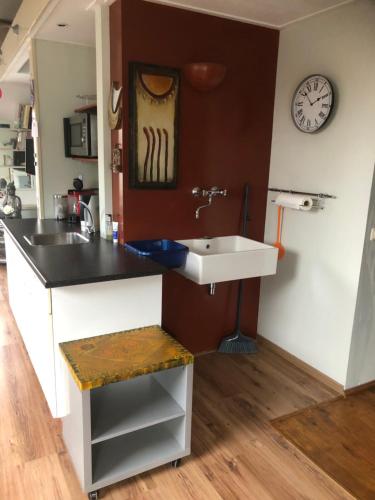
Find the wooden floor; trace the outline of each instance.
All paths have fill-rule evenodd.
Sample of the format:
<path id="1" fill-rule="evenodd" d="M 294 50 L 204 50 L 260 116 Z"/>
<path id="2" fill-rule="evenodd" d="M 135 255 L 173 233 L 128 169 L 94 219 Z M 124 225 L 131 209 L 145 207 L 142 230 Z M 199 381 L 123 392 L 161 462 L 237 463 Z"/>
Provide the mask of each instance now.
<path id="1" fill-rule="evenodd" d="M 300 411 L 288 417 L 283 417 L 274 422 L 276 428 L 333 478 L 342 485 L 357 498 L 363 500 L 375 500 L 375 386 L 356 394 Z"/>
<path id="2" fill-rule="evenodd" d="M 260 353 L 248 357 L 213 354 L 196 359 L 195 372 L 192 441 L 192 454 L 178 470 L 165 466 L 103 490 L 102 497 L 108 500 L 145 499 L 155 500 L 216 499 L 239 499 L 264 500 L 303 499 L 320 500 L 353 498 L 276 431 L 270 424 L 270 420 L 316 403 L 333 399 L 336 394 L 264 347 Z M 51 417 L 37 380 L 29 361 L 7 302 L 5 270 L 0 269 L 0 498 L 6 500 L 26 499 L 31 500 L 79 500 L 87 498 L 81 491 L 62 441 L 60 423 Z"/>

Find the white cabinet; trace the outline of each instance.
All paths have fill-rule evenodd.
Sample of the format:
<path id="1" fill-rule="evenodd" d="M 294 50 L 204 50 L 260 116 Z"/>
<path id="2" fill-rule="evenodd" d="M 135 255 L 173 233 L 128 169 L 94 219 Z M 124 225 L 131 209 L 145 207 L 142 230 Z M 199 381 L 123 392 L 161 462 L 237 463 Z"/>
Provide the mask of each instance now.
<path id="1" fill-rule="evenodd" d="M 65 442 L 83 490 L 87 492 L 94 491 L 167 463 L 173 463 L 190 454 L 192 401 L 193 363 L 141 376 L 128 380 L 81 392 L 77 387 L 71 376 L 69 376 L 70 412 L 63 420 L 63 434 Z"/>
<path id="2" fill-rule="evenodd" d="M 68 411 L 66 377 L 58 344 L 65 341 L 73 340 L 145 326 L 161 324 L 162 290 L 162 279 L 161 275 L 47 289 L 42 284 L 35 273 L 9 235 L 5 232 L 9 295 L 10 304 L 18 326 L 53 417 L 64 417 Z"/>
<path id="3" fill-rule="evenodd" d="M 9 298 L 9 302 L 25 345 L 52 414 L 56 414 L 56 401 L 54 355 L 54 343 L 52 323 L 51 291 L 43 287 L 36 275 L 5 231 Z"/>

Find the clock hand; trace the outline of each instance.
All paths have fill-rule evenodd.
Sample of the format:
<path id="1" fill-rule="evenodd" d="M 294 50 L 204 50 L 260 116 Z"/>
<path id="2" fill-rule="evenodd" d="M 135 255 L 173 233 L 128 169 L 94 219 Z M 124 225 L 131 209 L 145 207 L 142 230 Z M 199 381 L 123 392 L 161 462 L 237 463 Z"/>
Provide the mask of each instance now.
<path id="1" fill-rule="evenodd" d="M 318 98 L 311 104 L 314 104 L 323 98 L 322 97 L 322 96 Z"/>
<path id="2" fill-rule="evenodd" d="M 313 105 L 313 104 L 310 99 L 307 93 L 305 92 L 306 93 L 302 93 L 300 94 L 306 97 L 307 97 L 308 100 L 311 106 Z"/>

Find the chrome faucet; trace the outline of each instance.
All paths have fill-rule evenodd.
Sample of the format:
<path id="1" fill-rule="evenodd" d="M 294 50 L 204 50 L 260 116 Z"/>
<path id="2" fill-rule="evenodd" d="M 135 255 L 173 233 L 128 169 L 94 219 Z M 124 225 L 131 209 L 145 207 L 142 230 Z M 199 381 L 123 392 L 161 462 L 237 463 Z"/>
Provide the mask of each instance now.
<path id="1" fill-rule="evenodd" d="M 91 224 L 89 225 L 87 220 L 86 222 L 86 216 L 85 214 L 85 218 L 87 233 L 90 234 L 94 234 L 95 232 L 95 226 L 93 216 L 89 207 L 86 203 L 80 200 L 78 200 L 77 203 L 78 205 L 82 205 L 86 210 L 89 214 L 91 219 Z"/>
<path id="2" fill-rule="evenodd" d="M 216 186 L 211 187 L 213 188 L 207 189 L 203 189 L 199 187 L 194 187 L 192 191 L 193 196 L 196 197 L 208 197 L 208 203 L 201 206 L 196 209 L 195 214 L 195 219 L 199 219 L 200 210 L 206 207 L 207 207 L 211 206 L 213 198 L 218 196 L 225 197 L 227 196 L 227 190 L 225 189 L 221 189 Z"/>

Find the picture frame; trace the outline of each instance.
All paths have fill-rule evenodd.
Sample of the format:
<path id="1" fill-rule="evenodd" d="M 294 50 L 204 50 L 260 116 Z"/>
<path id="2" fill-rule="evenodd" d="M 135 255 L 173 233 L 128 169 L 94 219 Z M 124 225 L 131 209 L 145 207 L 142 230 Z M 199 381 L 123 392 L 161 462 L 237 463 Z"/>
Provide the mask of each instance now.
<path id="1" fill-rule="evenodd" d="M 177 185 L 178 159 L 178 127 L 180 83 L 180 73 L 179 69 L 136 62 L 130 62 L 129 68 L 129 187 L 135 189 L 175 189 Z"/>

